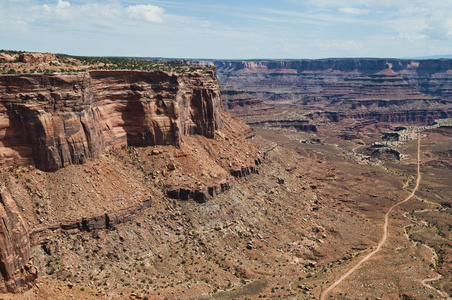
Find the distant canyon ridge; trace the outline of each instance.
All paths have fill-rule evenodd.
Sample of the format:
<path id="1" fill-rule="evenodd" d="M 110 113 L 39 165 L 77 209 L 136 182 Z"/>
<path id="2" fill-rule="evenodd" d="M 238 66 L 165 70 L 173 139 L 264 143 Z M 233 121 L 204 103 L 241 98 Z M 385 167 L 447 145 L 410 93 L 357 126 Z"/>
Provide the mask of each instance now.
<path id="1" fill-rule="evenodd" d="M 265 124 L 269 126 L 292 127 L 305 131 L 316 131 L 316 125 L 323 122 L 339 122 L 343 120 L 353 120 L 353 128 L 363 126 L 363 119 L 365 124 L 374 123 L 426 125 L 439 119 L 452 117 L 452 60 L 445 59 L 435 60 L 412 60 L 363 58 L 359 59 L 284 60 L 252 61 L 201 61 L 196 63 L 207 65 L 215 65 L 225 106 L 231 112 L 251 124 Z M 274 108 L 283 108 L 287 112 L 276 117 Z"/>

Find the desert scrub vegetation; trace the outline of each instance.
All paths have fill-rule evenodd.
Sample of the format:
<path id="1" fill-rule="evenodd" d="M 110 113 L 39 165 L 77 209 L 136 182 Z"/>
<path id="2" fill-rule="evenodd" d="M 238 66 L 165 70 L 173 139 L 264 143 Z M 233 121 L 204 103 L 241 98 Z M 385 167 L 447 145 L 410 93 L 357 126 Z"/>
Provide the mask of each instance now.
<path id="1" fill-rule="evenodd" d="M 64 54 L 55 54 L 59 62 L 53 62 L 38 64 L 26 64 L 15 61 L 0 61 L 0 73 L 5 74 L 17 74 L 28 73 L 26 74 L 41 73 L 47 74 L 54 73 L 70 73 L 83 72 L 95 70 L 125 70 L 148 71 L 157 71 L 172 72 L 181 74 L 194 71 L 204 67 L 198 66 L 190 65 L 181 60 L 169 61 L 165 61 L 148 58 L 109 57 L 79 56 L 75 56 Z M 13 56 L 17 56 L 25 51 L 0 50 L 0 55 L 1 53 Z"/>
<path id="2" fill-rule="evenodd" d="M 176 72 L 179 73 L 191 72 L 201 67 L 184 64 L 182 61 L 169 61 L 167 62 L 155 61 L 151 59 L 139 58 L 115 57 L 99 57 L 77 56 L 71 56 L 63 54 L 56 54 L 56 56 L 61 63 L 74 67 L 81 66 L 85 66 L 89 70 L 131 70 L 154 71 Z"/>

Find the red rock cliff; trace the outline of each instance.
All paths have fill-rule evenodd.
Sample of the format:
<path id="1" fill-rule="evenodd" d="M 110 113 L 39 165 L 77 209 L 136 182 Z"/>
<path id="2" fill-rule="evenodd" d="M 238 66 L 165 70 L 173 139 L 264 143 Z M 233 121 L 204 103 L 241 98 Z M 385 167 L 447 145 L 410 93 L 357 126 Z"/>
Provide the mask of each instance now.
<path id="1" fill-rule="evenodd" d="M 8 191 L 4 186 L 0 186 L 0 216 L 1 220 L 0 225 L 0 269 L 1 273 L 0 282 L 0 293 L 12 292 L 16 293 L 24 291 L 28 289 L 33 281 L 36 277 L 36 271 L 31 262 L 31 252 L 29 235 L 25 224 L 20 215 L 19 209 Z"/>
<path id="2" fill-rule="evenodd" d="M 0 165 L 10 165 L 16 163 L 34 164 L 42 170 L 56 170 L 70 164 L 81 164 L 87 159 L 97 157 L 109 148 L 127 145 L 141 146 L 156 145 L 178 145 L 183 137 L 190 134 L 197 134 L 213 138 L 216 129 L 221 126 L 221 99 L 215 72 L 213 68 L 205 68 L 191 73 L 179 74 L 162 72 L 130 71 L 98 71 L 74 74 L 50 74 L 0 75 Z"/>

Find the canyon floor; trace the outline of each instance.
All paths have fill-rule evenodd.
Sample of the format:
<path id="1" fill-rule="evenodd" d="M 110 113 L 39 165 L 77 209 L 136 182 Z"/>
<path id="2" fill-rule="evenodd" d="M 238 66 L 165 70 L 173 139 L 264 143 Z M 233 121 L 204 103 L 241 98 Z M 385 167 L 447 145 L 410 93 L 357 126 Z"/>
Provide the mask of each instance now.
<path id="1" fill-rule="evenodd" d="M 319 193 L 319 208 L 316 214 L 324 228 L 336 228 L 333 236 L 326 240 L 322 248 L 326 251 L 329 262 L 325 262 L 320 271 L 301 281 L 301 286 L 312 287 L 315 295 L 319 295 L 321 291 L 344 274 L 375 248 L 383 234 L 384 215 L 392 205 L 406 198 L 414 187 L 416 176 L 416 139 L 398 145 L 400 151 L 408 155 L 403 161 L 375 159 L 372 163 L 372 158 L 367 156 L 364 160 L 361 153 L 366 150 L 362 140 L 347 141 L 325 138 L 320 140 L 312 135 L 293 132 L 277 135 L 269 130 L 257 130 L 268 139 L 276 136 L 279 142 L 297 150 L 303 155 L 329 163 L 334 171 L 325 178 L 325 182 Z M 450 149 L 450 140 L 446 136 L 426 130 L 421 132 L 421 180 L 419 189 L 413 198 L 398 207 L 389 215 L 388 238 L 381 251 L 360 267 L 329 294 L 332 299 L 401 299 L 446 299 L 450 293 L 450 221 L 450 158 L 444 161 L 444 149 Z M 331 260 L 340 249 L 347 255 Z M 370 144 L 374 141 L 365 139 L 366 144 Z M 428 221 L 425 215 L 430 215 Z"/>

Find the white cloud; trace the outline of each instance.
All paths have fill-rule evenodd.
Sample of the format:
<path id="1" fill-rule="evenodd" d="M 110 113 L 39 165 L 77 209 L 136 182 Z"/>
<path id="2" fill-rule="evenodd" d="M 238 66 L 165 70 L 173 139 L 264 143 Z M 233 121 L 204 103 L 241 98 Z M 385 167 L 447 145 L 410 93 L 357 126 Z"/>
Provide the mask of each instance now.
<path id="1" fill-rule="evenodd" d="M 76 28 L 80 25 L 86 26 L 86 24 L 104 24 L 102 25 L 113 27 L 125 22 L 134 21 L 161 23 L 164 19 L 165 11 L 162 7 L 151 5 L 129 5 L 123 6 L 117 1 L 111 1 L 78 5 L 71 5 L 70 1 L 58 0 L 54 4 L 32 5 L 21 9 L 20 5 L 14 6 L 12 3 L 8 8 L 14 12 L 14 14 L 5 14 L 3 19 L 6 23 L 19 20 L 28 24 L 47 24 L 54 27 L 57 22 L 59 27 L 72 25 L 72 28 Z"/>
<path id="2" fill-rule="evenodd" d="M 24 15 L 28 13 L 29 20 L 44 18 L 57 19 L 55 20 L 63 21 L 72 20 L 74 16 L 74 12 L 69 2 L 58 0 L 56 6 L 50 6 L 46 4 L 45 5 L 32 7 L 30 11 L 24 11 Z M 28 21 L 25 18 L 24 21 Z"/>
<path id="3" fill-rule="evenodd" d="M 412 34 L 404 32 L 402 33 L 400 33 L 398 37 L 394 39 L 399 39 L 408 41 L 409 42 L 413 42 L 419 40 L 424 40 L 428 38 L 429 36 L 425 34 L 420 34 L 414 33 Z"/>
<path id="4" fill-rule="evenodd" d="M 59 8 L 63 8 L 70 7 L 70 3 L 65 1 L 59 0 L 58 0 L 57 5 L 56 7 Z"/>
<path id="5" fill-rule="evenodd" d="M 392 0 L 336 0 L 309 0 L 310 5 L 318 7 L 355 7 L 369 7 L 376 6 L 383 7 L 394 6 L 398 6 L 394 3 L 400 2 L 409 1 L 411 0 L 398 0 L 397 2 Z M 293 2 L 301 2 L 295 0 Z"/>
<path id="6" fill-rule="evenodd" d="M 349 8 L 340 8 L 339 11 L 343 13 L 357 15 L 368 14 L 370 11 L 367 9 Z"/>
<path id="7" fill-rule="evenodd" d="M 126 12 L 128 16 L 134 19 L 140 20 L 144 20 L 150 22 L 163 22 L 163 15 L 165 11 L 163 8 L 157 6 L 149 5 L 133 5 L 135 6 L 131 6 L 127 7 Z"/>

